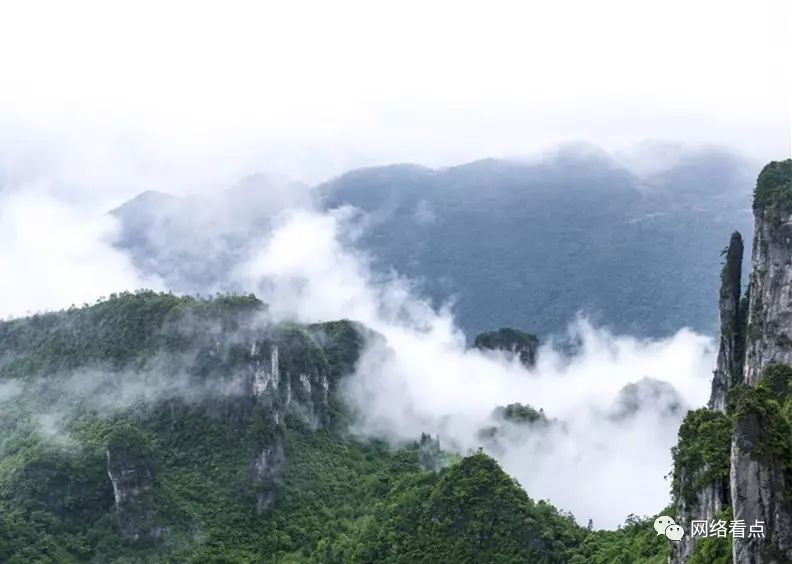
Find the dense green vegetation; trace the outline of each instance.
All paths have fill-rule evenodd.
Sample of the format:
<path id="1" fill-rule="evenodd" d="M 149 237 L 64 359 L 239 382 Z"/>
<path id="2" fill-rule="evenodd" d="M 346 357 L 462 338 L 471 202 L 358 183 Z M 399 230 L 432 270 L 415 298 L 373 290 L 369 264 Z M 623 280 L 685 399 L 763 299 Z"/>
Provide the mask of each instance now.
<path id="1" fill-rule="evenodd" d="M 739 426 L 740 433 L 748 439 L 739 442 L 750 445 L 751 454 L 778 465 L 785 478 L 786 496 L 792 499 L 792 425 L 790 421 L 790 405 L 792 401 L 790 394 L 790 385 L 792 381 L 792 367 L 774 363 L 765 369 L 756 387 L 742 386 L 734 389 L 729 406 L 732 416 Z"/>
<path id="2" fill-rule="evenodd" d="M 731 440 L 733 424 L 730 418 L 721 412 L 703 408 L 697 410 L 689 411 L 680 427 L 678 444 L 672 449 L 674 465 L 672 493 L 675 498 L 683 497 L 690 504 L 695 502 L 696 492 L 707 486 L 727 482 L 729 477 Z"/>
<path id="3" fill-rule="evenodd" d="M 516 423 L 526 423 L 530 424 L 537 423 L 547 423 L 548 421 L 543 409 L 537 410 L 531 406 L 518 403 L 514 403 L 503 407 L 496 408 L 493 415 L 497 418 Z"/>
<path id="4" fill-rule="evenodd" d="M 539 345 L 539 339 L 534 335 L 515 329 L 506 327 L 495 331 L 485 332 L 476 336 L 473 343 L 473 347 L 484 350 L 496 350 L 507 351 L 516 354 L 521 362 L 528 367 L 532 367 L 535 363 Z"/>
<path id="5" fill-rule="evenodd" d="M 721 537 L 711 536 L 706 537 L 699 540 L 693 553 L 687 564 L 733 564 L 732 551 L 732 536 L 728 534 L 725 538 Z M 733 516 L 731 508 L 727 508 L 726 510 L 713 516 L 713 521 L 723 521 L 728 524 L 732 521 Z"/>
<path id="6" fill-rule="evenodd" d="M 570 564 L 607 564 L 620 563 L 647 564 L 665 564 L 668 560 L 668 542 L 664 536 L 658 536 L 652 525 L 656 517 L 662 514 L 671 515 L 670 508 L 657 515 L 645 519 L 634 515 L 629 516 L 623 526 L 615 531 L 598 531 L 587 535 L 580 547 L 570 559 Z"/>
<path id="7" fill-rule="evenodd" d="M 544 502 L 534 503 L 526 494 L 524 490 L 503 472 L 494 460 L 481 453 L 477 453 L 435 474 L 428 474 L 405 481 L 391 491 L 374 513 L 372 525 L 363 535 L 363 546 L 356 559 L 368 562 L 445 562 L 449 561 L 472 562 L 566 562 L 582 537 L 582 531 L 571 519 Z"/>
<path id="8" fill-rule="evenodd" d="M 345 321 L 312 325 L 272 325 L 266 318 L 266 306 L 253 297 L 224 296 L 204 299 L 140 292 L 113 296 L 94 305 L 0 323 L 0 562 L 11 564 L 48 563 L 227 562 L 620 562 L 629 555 L 639 555 L 645 563 L 661 562 L 667 555 L 667 541 L 656 538 L 650 522 L 632 517 L 620 531 L 589 531 L 545 502 L 534 500 L 491 459 L 480 451 L 464 458 L 445 455 L 428 435 L 398 450 L 375 442 L 362 443 L 346 436 L 345 408 L 332 393 L 340 377 L 352 368 L 363 340 L 363 329 Z M 281 383 L 288 378 L 291 386 L 270 395 L 251 396 L 224 386 L 258 376 L 278 345 Z M 541 414 L 526 406 L 508 406 L 503 417 L 532 420 Z M 319 383 L 326 376 L 330 394 L 324 397 L 322 386 L 300 387 L 306 373 Z M 156 389 L 159 395 L 132 396 L 124 385 Z M 125 505 L 117 507 L 109 471 L 117 479 Z M 274 496 L 275 504 L 258 511 L 262 496 Z"/>
<path id="9" fill-rule="evenodd" d="M 775 161 L 767 164 L 759 174 L 754 194 L 753 210 L 771 210 L 777 214 L 787 214 L 792 213 L 792 158 L 782 161 Z"/>
<path id="10" fill-rule="evenodd" d="M 688 507 L 696 507 L 696 494 L 706 487 L 715 487 L 724 492 L 728 492 L 731 446 L 734 439 L 742 449 L 748 449 L 748 453 L 781 470 L 787 489 L 792 481 L 792 428 L 789 417 L 791 403 L 792 367 L 781 364 L 771 364 L 765 368 L 755 388 L 741 382 L 728 391 L 726 402 L 726 413 L 704 409 L 689 412 L 680 428 L 678 444 L 672 449 L 674 460 L 672 491 L 675 500 L 683 500 Z M 727 564 L 732 562 L 731 536 L 724 538 L 707 537 L 698 541 L 689 564 Z M 732 519 L 732 509 L 728 507 L 713 519 L 728 522 Z M 792 491 L 787 490 L 786 497 L 792 496 Z"/>

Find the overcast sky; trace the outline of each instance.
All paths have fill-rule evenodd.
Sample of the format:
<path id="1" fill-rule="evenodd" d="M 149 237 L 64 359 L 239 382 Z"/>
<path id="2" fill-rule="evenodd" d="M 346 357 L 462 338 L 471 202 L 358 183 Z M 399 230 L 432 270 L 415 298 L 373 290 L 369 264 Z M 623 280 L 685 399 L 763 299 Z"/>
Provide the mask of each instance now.
<path id="1" fill-rule="evenodd" d="M 34 160 L 44 151 L 78 182 L 99 184 L 121 172 L 161 190 L 188 171 L 198 183 L 224 182 L 240 172 L 263 169 L 315 180 L 354 165 L 409 160 L 435 165 L 488 156 L 523 156 L 567 140 L 587 140 L 616 150 L 644 138 L 729 145 L 763 160 L 789 156 L 792 41 L 792 7 L 787 0 L 727 0 L 476 2 L 350 2 L 130 2 L 123 7 L 111 2 L 5 2 L 0 12 L 0 146 L 5 159 Z"/>

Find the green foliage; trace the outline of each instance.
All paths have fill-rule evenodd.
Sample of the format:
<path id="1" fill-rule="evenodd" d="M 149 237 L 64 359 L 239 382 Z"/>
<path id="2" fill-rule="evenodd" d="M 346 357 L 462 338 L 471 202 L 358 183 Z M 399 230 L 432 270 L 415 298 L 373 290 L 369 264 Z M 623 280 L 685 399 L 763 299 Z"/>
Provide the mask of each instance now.
<path id="1" fill-rule="evenodd" d="M 732 564 L 732 537 L 729 533 L 725 538 L 710 536 L 701 539 L 697 542 L 696 547 L 687 564 Z M 733 518 L 732 509 L 728 508 L 712 517 L 716 521 L 720 520 L 727 523 L 731 522 Z"/>
<path id="2" fill-rule="evenodd" d="M 0 379 L 69 370 L 94 361 L 118 369 L 163 350 L 172 352 L 193 345 L 196 336 L 211 330 L 234 330 L 244 323 L 249 316 L 266 309 L 263 303 L 253 296 L 220 295 L 213 299 L 184 296 L 143 290 L 132 293 L 115 294 L 92 305 L 58 312 L 46 313 L 0 323 L 0 348 L 7 360 L 0 364 Z"/>
<path id="3" fill-rule="evenodd" d="M 521 362 L 527 366 L 533 366 L 536 360 L 536 356 L 539 346 L 539 341 L 538 336 L 515 329 L 506 327 L 493 331 L 481 333 L 475 337 L 473 347 L 480 349 L 509 351 L 518 355 Z"/>
<path id="4" fill-rule="evenodd" d="M 722 291 L 725 289 L 736 294 L 731 298 L 739 301 L 740 287 L 740 283 L 742 271 L 742 266 L 743 244 L 741 235 L 738 231 L 734 231 L 731 236 L 729 245 L 722 251 L 721 256 L 725 256 L 726 258 L 721 271 L 721 282 L 726 284 L 722 286 Z"/>
<path id="5" fill-rule="evenodd" d="M 536 502 L 490 458 L 481 453 L 457 460 L 429 444 L 438 473 L 426 471 L 419 461 L 427 444 L 395 451 L 379 443 L 361 443 L 345 436 L 345 408 L 332 394 L 341 375 L 353 369 L 366 333 L 359 326 L 345 321 L 308 325 L 261 326 L 259 315 L 265 308 L 255 297 L 222 296 L 205 299 L 141 292 L 116 295 L 91 306 L 0 323 L 0 382 L 20 383 L 20 395 L 0 404 L 0 562 L 12 564 L 89 562 L 116 563 L 161 562 L 387 562 L 451 561 L 474 562 L 581 562 L 584 554 L 666 554 L 634 526 L 611 533 L 587 531 L 545 502 Z M 291 390 L 291 402 L 311 402 L 326 416 L 325 429 L 314 430 L 298 412 L 285 410 L 285 397 L 264 401 L 247 395 L 167 396 L 138 404 L 102 409 L 83 398 L 66 409 L 58 397 L 63 375 L 96 366 L 112 392 L 124 377 L 156 367 L 154 377 L 163 378 L 189 358 L 189 383 L 196 384 L 267 365 L 274 345 L 278 345 L 281 376 L 306 373 L 327 379 L 330 394 L 328 407 L 321 386 Z M 121 536 L 108 468 L 119 475 L 130 468 L 139 471 L 133 483 L 145 486 L 145 494 L 132 504 L 131 520 L 148 521 L 163 532 L 161 540 L 132 541 Z M 262 452 L 282 445 L 286 455 L 283 475 L 261 479 L 256 466 Z M 530 407 L 516 404 L 504 408 L 504 419 L 533 422 L 544 416 Z M 263 490 L 278 497 L 268 512 L 257 513 L 257 501 Z M 274 419 L 272 409 L 284 408 L 282 420 Z"/>
<path id="6" fill-rule="evenodd" d="M 504 407 L 502 406 L 495 409 L 493 415 L 497 418 L 518 424 L 549 423 L 544 411 L 540 408 L 538 411 L 529 405 L 525 405 L 520 403 L 513 403 Z"/>
<path id="7" fill-rule="evenodd" d="M 667 539 L 663 536 L 657 535 L 653 525 L 655 519 L 660 515 L 672 515 L 671 507 L 655 516 L 641 518 L 633 515 L 629 516 L 624 525 L 615 531 L 592 531 L 588 532 L 576 553 L 569 561 L 570 564 L 604 564 L 619 563 L 646 564 L 664 564 L 668 561 L 669 547 Z"/>
<path id="8" fill-rule="evenodd" d="M 770 364 L 764 370 L 761 378 L 756 387 L 767 390 L 773 398 L 782 403 L 790 396 L 790 384 L 792 381 L 792 367 L 785 364 Z"/>
<path id="9" fill-rule="evenodd" d="M 792 494 L 792 426 L 784 414 L 781 402 L 785 399 L 773 388 L 781 378 L 780 374 L 789 375 L 786 369 L 776 369 L 772 368 L 765 372 L 757 388 L 743 387 L 735 395 L 733 401 L 733 416 L 741 436 L 745 438 L 744 444 L 749 444 L 753 455 L 770 459 L 780 464 L 786 479 L 787 495 Z"/>
<path id="10" fill-rule="evenodd" d="M 774 161 L 765 166 L 759 175 L 754 193 L 754 199 L 753 206 L 755 211 L 764 210 L 771 210 L 775 215 L 792 213 L 792 158 L 782 161 Z"/>
<path id="11" fill-rule="evenodd" d="M 494 460 L 479 452 L 435 474 L 419 474 L 400 483 L 378 506 L 370 526 L 364 533 L 362 546 L 354 555 L 354 561 L 407 562 L 567 562 L 583 533 L 570 516 L 563 515 L 546 503 L 532 501 L 518 484 L 504 473 Z"/>
<path id="12" fill-rule="evenodd" d="M 695 501 L 696 492 L 716 481 L 728 480 L 730 463 L 730 449 L 733 426 L 731 420 L 723 413 L 704 408 L 688 412 L 679 430 L 678 444 L 672 449 L 674 463 L 672 493 L 675 499 L 683 498 L 691 504 Z"/>

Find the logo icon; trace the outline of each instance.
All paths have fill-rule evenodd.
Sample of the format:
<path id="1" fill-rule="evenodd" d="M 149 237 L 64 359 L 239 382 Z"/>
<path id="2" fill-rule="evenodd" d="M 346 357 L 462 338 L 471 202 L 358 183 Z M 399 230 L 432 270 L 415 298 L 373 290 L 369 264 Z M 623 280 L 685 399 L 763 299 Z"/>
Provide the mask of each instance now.
<path id="1" fill-rule="evenodd" d="M 685 534 L 682 526 L 675 524 L 668 526 L 665 530 L 665 534 L 667 538 L 673 541 L 677 542 L 681 540 Z"/>
<path id="2" fill-rule="evenodd" d="M 684 529 L 679 525 L 675 524 L 674 519 L 668 516 L 662 515 L 657 517 L 654 523 L 654 527 L 658 535 L 665 535 L 670 540 L 677 542 L 683 538 L 684 534 Z"/>

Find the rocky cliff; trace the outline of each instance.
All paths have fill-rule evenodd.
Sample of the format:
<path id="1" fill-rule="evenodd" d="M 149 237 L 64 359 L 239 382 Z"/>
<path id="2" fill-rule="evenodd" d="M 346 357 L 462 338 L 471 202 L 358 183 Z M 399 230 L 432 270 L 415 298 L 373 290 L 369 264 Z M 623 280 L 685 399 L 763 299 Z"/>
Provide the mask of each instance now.
<path id="1" fill-rule="evenodd" d="M 745 379 L 751 386 L 756 384 L 765 366 L 771 363 L 792 364 L 792 160 L 768 164 L 759 175 L 754 196 L 755 225 L 752 258 L 752 270 L 749 285 L 750 302 L 748 316 Z"/>
<path id="2" fill-rule="evenodd" d="M 722 412 L 704 408 L 689 412 L 680 428 L 678 445 L 673 449 L 674 461 L 672 492 L 674 500 L 674 520 L 687 528 L 693 520 L 712 520 L 730 506 L 729 481 L 729 459 L 732 424 L 728 417 Z M 687 534 L 680 542 L 671 544 L 670 563 L 686 563 L 696 551 L 699 539 Z"/>
<path id="3" fill-rule="evenodd" d="M 786 365 L 769 365 L 756 388 L 742 387 L 736 390 L 733 406 L 735 426 L 731 444 L 730 471 L 731 502 L 734 509 L 734 518 L 748 525 L 746 537 L 733 539 L 733 562 L 757 564 L 764 563 L 780 564 L 792 562 L 792 499 L 789 494 L 792 486 L 792 429 L 787 419 L 782 413 L 782 406 L 787 398 L 792 369 Z M 764 536 L 750 536 L 750 526 L 757 522 L 764 523 Z"/>
<path id="4" fill-rule="evenodd" d="M 735 539 L 733 545 L 734 562 L 769 563 L 792 562 L 792 507 L 789 495 L 792 434 L 789 423 L 789 409 L 786 405 L 792 356 L 792 160 L 769 163 L 759 175 L 754 195 L 755 222 L 746 335 L 746 356 L 743 370 L 748 387 L 735 390 L 733 402 L 735 428 L 732 440 L 730 472 L 731 497 L 735 518 L 750 524 L 757 520 L 765 522 L 766 538 Z"/>
<path id="5" fill-rule="evenodd" d="M 108 443 L 107 452 L 107 475 L 112 485 L 114 502 L 113 507 L 116 524 L 123 539 L 129 542 L 151 542 L 159 540 L 167 531 L 159 521 L 155 496 L 155 480 L 150 453 L 146 451 L 146 439 L 132 428 L 123 428 L 116 431 Z"/>
<path id="6" fill-rule="evenodd" d="M 731 561 L 742 564 L 778 564 L 792 562 L 792 442 L 790 386 L 792 378 L 792 215 L 792 160 L 768 164 L 759 175 L 754 195 L 755 222 L 751 271 L 746 297 L 740 299 L 743 243 L 738 233 L 733 234 L 725 255 L 719 301 L 721 328 L 719 353 L 713 379 L 709 408 L 689 413 L 680 430 L 680 440 L 674 451 L 675 461 L 673 495 L 677 519 L 690 531 L 691 520 L 711 520 L 716 513 L 730 510 L 734 520 L 745 525 L 745 535 L 731 538 Z M 712 561 L 713 555 L 703 556 L 699 548 L 705 544 L 689 536 L 672 546 L 670 563 Z M 728 556 L 726 539 L 722 539 L 718 552 L 721 562 Z M 750 534 L 750 527 L 758 522 L 763 524 L 763 534 Z"/>
<path id="7" fill-rule="evenodd" d="M 709 403 L 710 409 L 725 411 L 726 392 L 742 381 L 744 356 L 745 311 L 747 304 L 741 304 L 741 279 L 743 252 L 743 242 L 740 232 L 734 232 L 725 253 L 725 261 L 721 275 L 721 285 L 719 294 L 720 342 L 716 368 L 713 379 L 711 397 Z"/>
<path id="8" fill-rule="evenodd" d="M 0 382 L 10 378 L 20 383 L 14 409 L 0 412 L 0 429 L 51 437 L 40 444 L 31 441 L 30 462 L 9 474 L 16 492 L 27 492 L 32 487 L 59 492 L 65 499 L 37 499 L 40 509 L 79 516 L 83 527 L 109 517 L 121 541 L 138 549 L 204 534 L 184 515 L 201 513 L 212 495 L 216 506 L 234 500 L 242 510 L 262 514 L 271 510 L 282 490 L 290 448 L 285 434 L 290 430 L 310 435 L 339 423 L 343 408 L 332 395 L 339 378 L 353 369 L 364 337 L 358 325 L 343 321 L 308 325 L 275 323 L 268 317 L 265 305 L 252 296 L 222 296 L 206 299 L 140 292 L 113 296 L 94 305 L 0 323 Z M 86 507 L 78 512 L 71 508 L 77 498 Z M 80 444 L 68 457 L 62 447 Z M 61 484 L 76 484 L 68 493 Z"/>

